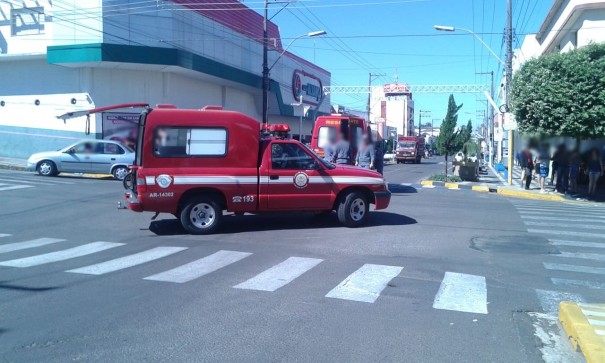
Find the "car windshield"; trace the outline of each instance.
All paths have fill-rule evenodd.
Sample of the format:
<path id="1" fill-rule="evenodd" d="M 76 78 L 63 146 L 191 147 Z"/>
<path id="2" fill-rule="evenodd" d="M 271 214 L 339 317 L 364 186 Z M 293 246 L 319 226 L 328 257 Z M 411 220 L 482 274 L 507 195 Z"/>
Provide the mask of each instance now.
<path id="1" fill-rule="evenodd" d="M 415 148 L 416 144 L 415 142 L 411 141 L 406 141 L 402 142 L 399 142 L 398 145 L 399 148 Z"/>

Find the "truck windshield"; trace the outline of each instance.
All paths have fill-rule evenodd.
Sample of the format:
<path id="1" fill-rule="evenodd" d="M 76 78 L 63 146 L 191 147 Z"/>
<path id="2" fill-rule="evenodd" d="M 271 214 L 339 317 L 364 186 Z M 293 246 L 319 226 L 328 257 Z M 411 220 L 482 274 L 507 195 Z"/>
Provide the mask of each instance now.
<path id="1" fill-rule="evenodd" d="M 415 148 L 416 144 L 415 142 L 411 141 L 407 141 L 403 142 L 399 142 L 398 145 L 399 148 Z"/>

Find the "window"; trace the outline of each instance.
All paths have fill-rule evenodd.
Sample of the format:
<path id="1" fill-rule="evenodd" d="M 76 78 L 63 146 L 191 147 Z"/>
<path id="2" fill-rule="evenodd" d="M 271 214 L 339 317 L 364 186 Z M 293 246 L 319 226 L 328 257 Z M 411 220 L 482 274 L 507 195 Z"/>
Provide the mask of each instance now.
<path id="1" fill-rule="evenodd" d="M 116 155 L 125 153 L 123 149 L 119 146 L 117 144 L 109 143 L 101 143 L 100 153 L 107 154 Z"/>
<path id="2" fill-rule="evenodd" d="M 43 34 L 45 30 L 45 15 L 43 7 L 32 7 L 30 8 L 11 9 L 11 35 L 15 36 L 28 35 Z"/>
<path id="3" fill-rule="evenodd" d="M 291 143 L 274 143 L 272 146 L 272 169 L 293 170 L 310 170 L 316 168 L 316 160 L 302 149 L 299 145 Z"/>
<path id="4" fill-rule="evenodd" d="M 210 156 L 225 156 L 227 152 L 227 130 L 223 128 L 180 128 L 163 127 L 156 129 L 154 141 L 154 153 L 161 157 Z"/>
<path id="5" fill-rule="evenodd" d="M 323 126 L 319 128 L 318 139 L 318 147 L 320 148 L 324 148 L 336 139 L 336 129 L 332 127 L 324 126 Z"/>
<path id="6" fill-rule="evenodd" d="M 94 153 L 97 145 L 95 142 L 83 142 L 76 145 L 72 148 L 75 153 L 90 154 Z"/>

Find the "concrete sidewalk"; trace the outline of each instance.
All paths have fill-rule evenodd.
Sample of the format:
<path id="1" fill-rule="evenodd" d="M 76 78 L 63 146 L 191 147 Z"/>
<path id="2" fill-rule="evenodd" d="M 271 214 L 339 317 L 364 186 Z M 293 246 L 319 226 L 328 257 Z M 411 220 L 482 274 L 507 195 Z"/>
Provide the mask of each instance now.
<path id="1" fill-rule="evenodd" d="M 27 163 L 27 159 L 12 158 L 4 157 L 0 157 L 0 169 L 18 170 L 22 170 L 22 171 L 26 170 Z"/>

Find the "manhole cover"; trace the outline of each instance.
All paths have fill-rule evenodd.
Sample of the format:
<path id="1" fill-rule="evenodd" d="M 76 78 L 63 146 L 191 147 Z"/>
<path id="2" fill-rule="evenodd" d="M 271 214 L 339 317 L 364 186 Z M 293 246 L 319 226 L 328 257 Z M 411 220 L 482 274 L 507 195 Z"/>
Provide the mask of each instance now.
<path id="1" fill-rule="evenodd" d="M 532 235 L 525 235 L 521 236 L 508 236 L 486 237 L 473 237 L 471 240 L 470 247 L 477 250 L 485 252 L 502 253 L 535 254 L 559 254 L 560 252 L 544 238 Z"/>

